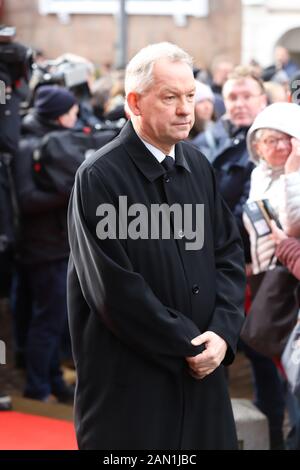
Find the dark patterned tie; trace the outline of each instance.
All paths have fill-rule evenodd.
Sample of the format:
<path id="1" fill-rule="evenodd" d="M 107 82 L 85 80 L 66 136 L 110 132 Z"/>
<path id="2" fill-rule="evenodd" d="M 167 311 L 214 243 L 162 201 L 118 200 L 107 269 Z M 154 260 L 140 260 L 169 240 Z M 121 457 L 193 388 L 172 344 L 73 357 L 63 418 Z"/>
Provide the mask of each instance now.
<path id="1" fill-rule="evenodd" d="M 173 171 L 175 163 L 175 159 L 170 156 L 166 156 L 162 162 L 161 163 L 164 168 L 169 172 Z"/>

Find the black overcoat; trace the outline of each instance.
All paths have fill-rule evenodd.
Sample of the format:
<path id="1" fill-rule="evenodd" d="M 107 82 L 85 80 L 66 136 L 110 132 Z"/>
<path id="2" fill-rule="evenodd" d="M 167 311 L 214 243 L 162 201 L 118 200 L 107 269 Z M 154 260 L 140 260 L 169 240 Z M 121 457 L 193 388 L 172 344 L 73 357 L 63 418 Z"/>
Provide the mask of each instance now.
<path id="1" fill-rule="evenodd" d="M 243 302 L 245 285 L 243 251 L 235 221 L 216 190 L 213 172 L 210 165 L 197 149 L 184 142 L 176 144 L 176 171 L 167 176 L 163 168 L 138 137 L 129 121 L 116 139 L 100 150 L 83 164 L 78 171 L 70 203 L 68 219 L 71 251 L 68 280 L 68 297 L 69 317 L 75 363 L 78 375 L 75 404 L 75 419 L 78 442 L 80 449 L 160 449 L 231 449 L 236 447 L 236 436 L 231 406 L 222 365 L 203 380 L 195 380 L 189 373 L 185 357 L 197 354 L 199 348 L 191 345 L 191 339 L 207 330 L 214 331 L 229 343 L 224 365 L 232 362 L 243 319 Z M 135 203 L 141 203 L 150 208 L 150 204 L 204 204 L 204 246 L 198 250 L 186 250 L 186 238 L 154 239 L 112 239 L 100 240 L 96 233 L 98 221 L 97 208 L 102 204 L 112 204 L 118 209 L 119 196 L 127 196 L 128 207 Z"/>

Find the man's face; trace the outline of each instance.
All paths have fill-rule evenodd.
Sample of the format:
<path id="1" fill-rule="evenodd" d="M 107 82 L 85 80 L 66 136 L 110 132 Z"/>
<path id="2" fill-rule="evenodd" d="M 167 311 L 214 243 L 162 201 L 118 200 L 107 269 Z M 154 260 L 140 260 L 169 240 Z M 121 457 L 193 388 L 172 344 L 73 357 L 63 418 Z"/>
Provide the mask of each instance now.
<path id="1" fill-rule="evenodd" d="M 224 101 L 228 118 L 236 127 L 246 127 L 251 126 L 256 116 L 266 106 L 267 102 L 266 96 L 262 91 L 258 83 L 253 78 L 247 78 L 239 80 L 229 80 L 225 83 L 223 91 Z"/>
<path id="2" fill-rule="evenodd" d="M 142 138 L 163 151 L 167 154 L 173 145 L 179 141 L 187 138 L 194 123 L 194 112 L 195 82 L 192 71 L 187 64 L 178 62 L 173 63 L 166 60 L 161 60 L 154 65 L 153 72 L 153 81 L 149 89 L 141 94 L 136 94 L 137 105 L 133 118 L 137 126 L 137 130 Z"/>

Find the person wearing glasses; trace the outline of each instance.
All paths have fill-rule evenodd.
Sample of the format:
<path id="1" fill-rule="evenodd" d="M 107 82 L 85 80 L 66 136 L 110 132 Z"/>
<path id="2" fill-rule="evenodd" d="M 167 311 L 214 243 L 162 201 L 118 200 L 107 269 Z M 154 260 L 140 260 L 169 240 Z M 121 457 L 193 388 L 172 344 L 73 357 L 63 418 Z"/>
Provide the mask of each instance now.
<path id="1" fill-rule="evenodd" d="M 263 110 L 256 118 L 247 135 L 247 141 L 250 158 L 256 166 L 252 173 L 249 198 L 247 202 L 268 199 L 285 232 L 290 236 L 300 237 L 300 106 L 290 103 L 274 103 Z M 243 345 L 244 350 L 251 363 L 253 370 L 255 397 L 255 402 L 259 409 L 267 416 L 269 424 L 271 449 L 280 449 L 284 448 L 283 432 L 282 431 L 286 398 L 284 388 L 276 367 L 272 360 L 254 351 L 249 346 Z M 244 214 L 244 222 L 250 236 L 252 267 L 252 275 L 250 279 L 250 283 L 253 299 L 259 290 L 259 281 L 267 270 L 275 268 L 277 260 L 275 251 L 276 245 L 272 235 L 258 236 L 246 214 Z"/>
<path id="2" fill-rule="evenodd" d="M 225 115 L 211 127 L 203 133 L 198 135 L 192 142 L 208 159 L 213 165 L 220 191 L 223 197 L 236 219 L 244 245 L 246 262 L 250 262 L 250 252 L 249 239 L 242 220 L 243 206 L 249 196 L 250 178 L 254 165 L 249 159 L 246 142 L 246 135 L 257 114 L 267 106 L 267 99 L 263 83 L 253 72 L 251 68 L 238 65 L 230 75 L 223 88 L 223 95 L 226 111 Z"/>
<path id="3" fill-rule="evenodd" d="M 252 173 L 249 197 L 249 201 L 267 199 L 277 214 L 281 224 L 289 236 L 300 237 L 300 129 L 299 125 L 300 119 L 300 106 L 290 103 L 274 103 L 259 114 L 250 129 L 247 137 L 250 156 L 256 167 Z M 243 216 L 250 235 L 251 247 L 252 271 L 254 275 L 274 266 L 277 258 L 273 257 L 275 247 L 273 240 L 268 236 L 257 238 L 256 234 L 247 220 L 247 215 Z"/>

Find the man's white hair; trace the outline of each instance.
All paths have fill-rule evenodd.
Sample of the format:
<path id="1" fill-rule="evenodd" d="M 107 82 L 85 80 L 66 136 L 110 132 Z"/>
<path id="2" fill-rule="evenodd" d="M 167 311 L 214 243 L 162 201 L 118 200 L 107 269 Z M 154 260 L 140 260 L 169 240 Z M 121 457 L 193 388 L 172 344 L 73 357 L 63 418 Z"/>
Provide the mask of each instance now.
<path id="1" fill-rule="evenodd" d="M 157 61 L 166 59 L 172 62 L 180 62 L 185 63 L 193 69 L 193 59 L 188 53 L 174 44 L 166 42 L 162 42 L 160 43 L 152 44 L 140 50 L 131 60 L 127 65 L 125 79 L 125 90 L 126 96 L 133 91 L 138 93 L 142 93 L 151 85 L 153 77 L 153 67 Z"/>

